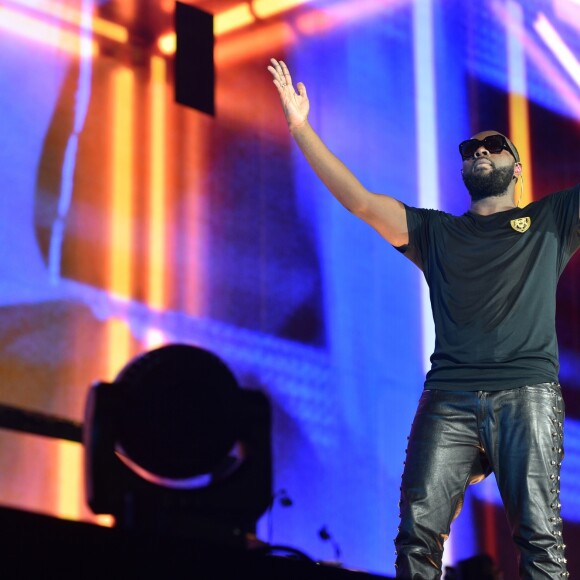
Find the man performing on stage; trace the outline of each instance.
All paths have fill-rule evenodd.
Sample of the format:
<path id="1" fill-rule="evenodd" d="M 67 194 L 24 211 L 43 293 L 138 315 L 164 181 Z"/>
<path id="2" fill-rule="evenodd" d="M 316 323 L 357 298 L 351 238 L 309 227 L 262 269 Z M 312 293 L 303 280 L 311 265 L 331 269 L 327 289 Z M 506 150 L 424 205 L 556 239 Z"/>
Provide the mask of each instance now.
<path id="1" fill-rule="evenodd" d="M 399 531 L 395 541 L 397 578 L 425 580 L 441 578 L 443 546 L 454 518 L 459 514 L 467 486 L 494 472 L 520 558 L 520 578 L 551 580 L 567 576 L 560 510 L 560 467 L 563 456 L 564 405 L 558 378 L 559 366 L 555 324 L 556 286 L 563 269 L 580 245 L 580 186 L 552 194 L 521 209 L 515 201 L 516 185 L 522 186 L 522 167 L 516 147 L 498 131 L 484 131 L 459 144 L 464 182 L 471 197 L 470 210 L 460 217 L 429 209 L 412 208 L 387 195 L 370 193 L 320 139 L 308 122 L 309 103 L 304 83 L 298 83 L 296 93 L 286 64 L 272 59 L 270 69 L 292 136 L 317 175 L 341 204 L 374 228 L 386 240 L 421 269 L 428 284 L 436 334 L 432 363 L 411 429 L 401 490 Z"/>

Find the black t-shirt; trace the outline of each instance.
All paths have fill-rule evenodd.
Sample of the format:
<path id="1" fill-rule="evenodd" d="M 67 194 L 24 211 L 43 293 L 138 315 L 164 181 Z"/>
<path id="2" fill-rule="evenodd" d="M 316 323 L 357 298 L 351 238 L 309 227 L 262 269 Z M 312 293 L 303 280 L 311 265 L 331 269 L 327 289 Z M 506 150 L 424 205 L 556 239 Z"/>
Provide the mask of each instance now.
<path id="1" fill-rule="evenodd" d="M 549 195 L 526 206 L 484 216 L 469 212 L 459 217 L 439 211 L 406 207 L 410 243 L 398 249 L 422 269 L 428 284 L 436 334 L 435 346 L 425 384 L 426 389 L 463 390 L 500 390 L 543 382 L 557 381 L 559 369 L 555 319 L 557 282 L 564 268 L 580 244 L 579 196 L 580 186 Z"/>

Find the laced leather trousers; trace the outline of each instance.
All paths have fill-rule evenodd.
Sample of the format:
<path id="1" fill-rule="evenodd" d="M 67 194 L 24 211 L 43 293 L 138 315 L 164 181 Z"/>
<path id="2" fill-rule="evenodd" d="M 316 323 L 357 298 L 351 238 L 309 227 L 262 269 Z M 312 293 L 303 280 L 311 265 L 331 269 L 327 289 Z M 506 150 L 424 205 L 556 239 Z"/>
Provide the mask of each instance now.
<path id="1" fill-rule="evenodd" d="M 427 390 L 422 394 L 410 433 L 401 488 L 399 532 L 395 540 L 396 554 L 396 577 L 407 580 L 441 579 L 443 545 L 449 534 L 451 522 L 460 512 L 467 486 L 481 480 L 494 471 L 514 540 L 519 552 L 520 579 L 554 579 L 567 577 L 560 511 L 560 467 L 563 456 L 563 435 L 564 405 L 559 384 L 541 383 L 511 390 L 463 392 Z"/>

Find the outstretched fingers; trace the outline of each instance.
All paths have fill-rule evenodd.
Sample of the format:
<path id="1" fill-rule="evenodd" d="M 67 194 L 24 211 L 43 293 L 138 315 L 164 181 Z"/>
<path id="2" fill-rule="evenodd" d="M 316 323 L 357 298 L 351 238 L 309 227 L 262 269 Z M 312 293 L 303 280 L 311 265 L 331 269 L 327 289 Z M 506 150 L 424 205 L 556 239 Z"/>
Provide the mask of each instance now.
<path id="1" fill-rule="evenodd" d="M 290 86 L 292 86 L 292 81 L 291 76 L 288 69 L 286 65 L 283 61 L 280 61 L 280 65 L 283 75 L 284 84 Z"/>
<path id="2" fill-rule="evenodd" d="M 283 61 L 278 61 L 272 57 L 271 60 L 272 65 L 267 67 L 271 73 L 273 77 L 273 81 L 279 90 L 279 91 L 283 91 L 287 87 L 292 87 L 292 81 L 291 76 L 288 69 L 286 65 Z"/>

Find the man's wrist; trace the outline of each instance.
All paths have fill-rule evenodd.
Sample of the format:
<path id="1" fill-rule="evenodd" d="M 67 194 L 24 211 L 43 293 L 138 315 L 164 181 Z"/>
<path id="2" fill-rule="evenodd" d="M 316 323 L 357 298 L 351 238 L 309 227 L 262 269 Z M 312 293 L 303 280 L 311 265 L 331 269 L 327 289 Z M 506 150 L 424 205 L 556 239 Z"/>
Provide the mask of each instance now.
<path id="1" fill-rule="evenodd" d="M 289 130 L 290 132 L 293 136 L 303 131 L 309 125 L 308 120 L 306 117 L 304 120 L 298 123 L 290 124 L 289 125 Z"/>

